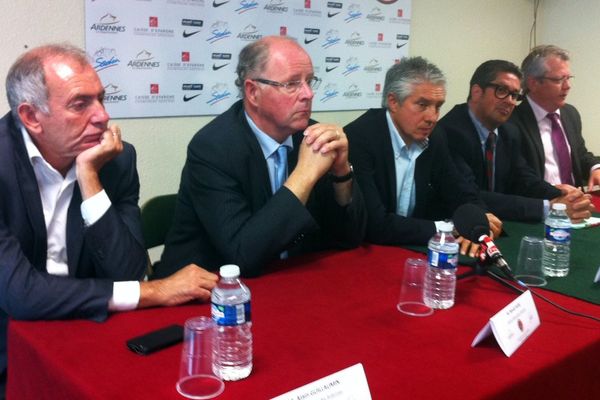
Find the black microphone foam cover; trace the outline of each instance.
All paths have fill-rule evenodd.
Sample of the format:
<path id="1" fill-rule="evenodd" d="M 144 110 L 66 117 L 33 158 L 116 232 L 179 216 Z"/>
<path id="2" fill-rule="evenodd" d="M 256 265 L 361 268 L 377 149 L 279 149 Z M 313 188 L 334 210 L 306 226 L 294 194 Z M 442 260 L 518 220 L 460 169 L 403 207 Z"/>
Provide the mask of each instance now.
<path id="1" fill-rule="evenodd" d="M 467 203 L 460 206 L 456 209 L 453 215 L 453 220 L 456 231 L 462 236 L 473 242 L 478 243 L 481 235 L 489 235 L 489 223 L 484 211 L 476 205 Z"/>

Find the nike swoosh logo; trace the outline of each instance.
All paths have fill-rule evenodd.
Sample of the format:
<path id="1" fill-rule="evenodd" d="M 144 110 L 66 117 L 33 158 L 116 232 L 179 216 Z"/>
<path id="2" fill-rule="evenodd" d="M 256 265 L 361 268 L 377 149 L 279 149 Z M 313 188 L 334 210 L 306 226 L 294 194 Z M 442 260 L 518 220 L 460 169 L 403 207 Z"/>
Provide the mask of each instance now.
<path id="1" fill-rule="evenodd" d="M 333 13 L 329 12 L 328 13 L 328 17 L 331 18 L 339 14 L 340 12 Z"/>
<path id="2" fill-rule="evenodd" d="M 309 39 L 305 38 L 304 41 L 305 44 L 309 44 L 318 39 L 318 38 Z"/>
<path id="3" fill-rule="evenodd" d="M 398 49 L 401 48 L 407 44 L 408 43 L 404 43 L 400 45 L 398 44 L 396 44 L 396 48 Z"/>
<path id="4" fill-rule="evenodd" d="M 333 67 L 326 67 L 326 72 L 330 72 L 339 67 L 337 66 Z"/>
<path id="5" fill-rule="evenodd" d="M 183 37 L 186 38 L 196 34 L 200 32 L 200 30 L 192 32 L 189 33 L 184 30 L 183 33 Z"/>
<path id="6" fill-rule="evenodd" d="M 223 1 L 219 3 L 215 0 L 213 0 L 213 7 L 219 7 L 229 2 L 229 0 Z"/>
<path id="7" fill-rule="evenodd" d="M 218 66 L 214 64 L 213 64 L 212 68 L 215 72 L 216 71 L 230 64 L 228 63 Z"/>
<path id="8" fill-rule="evenodd" d="M 199 96 L 201 94 L 195 94 L 197 95 L 190 96 L 184 95 L 183 99 L 185 103 L 186 102 L 187 102 Z"/>

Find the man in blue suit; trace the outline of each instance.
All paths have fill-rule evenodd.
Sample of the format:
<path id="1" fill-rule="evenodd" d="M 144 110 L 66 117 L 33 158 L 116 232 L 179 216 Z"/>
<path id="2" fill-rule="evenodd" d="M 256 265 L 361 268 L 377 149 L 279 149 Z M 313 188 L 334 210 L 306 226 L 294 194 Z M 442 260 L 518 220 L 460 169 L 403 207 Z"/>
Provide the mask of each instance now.
<path id="1" fill-rule="evenodd" d="M 122 141 L 118 126 L 108 126 L 109 117 L 103 106 L 104 89 L 95 71 L 88 62 L 84 52 L 69 45 L 48 45 L 30 50 L 15 62 L 9 71 L 6 88 L 11 111 L 0 120 L 0 398 L 4 398 L 4 383 L 6 379 L 6 333 L 8 318 L 27 319 L 89 318 L 98 321 L 105 319 L 109 311 L 125 310 L 156 305 L 173 305 L 196 298 L 207 299 L 217 279 L 215 275 L 194 266 L 182 270 L 180 274 L 161 281 L 139 283 L 147 264 L 147 255 L 143 244 L 138 204 L 139 188 L 134 147 Z"/>

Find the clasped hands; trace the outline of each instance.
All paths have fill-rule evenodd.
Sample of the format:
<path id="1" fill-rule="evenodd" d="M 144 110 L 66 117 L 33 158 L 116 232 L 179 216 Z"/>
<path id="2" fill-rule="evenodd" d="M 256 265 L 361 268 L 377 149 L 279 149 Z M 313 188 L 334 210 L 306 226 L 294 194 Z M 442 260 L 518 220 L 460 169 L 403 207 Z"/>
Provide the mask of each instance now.
<path id="1" fill-rule="evenodd" d="M 567 208 L 566 210 L 567 214 L 573 223 L 578 223 L 590 217 L 592 212 L 596 210 L 591 200 L 591 194 L 585 194 L 578 188 L 565 184 L 559 184 L 554 186 L 562 191 L 562 195 L 550 201 L 550 206 L 555 203 L 561 203 L 565 204 Z"/>

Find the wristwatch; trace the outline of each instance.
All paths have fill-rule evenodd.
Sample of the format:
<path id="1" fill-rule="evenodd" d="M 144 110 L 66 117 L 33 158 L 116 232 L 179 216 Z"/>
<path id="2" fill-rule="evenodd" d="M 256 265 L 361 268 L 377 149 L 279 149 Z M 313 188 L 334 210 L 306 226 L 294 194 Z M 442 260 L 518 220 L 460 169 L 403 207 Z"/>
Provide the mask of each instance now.
<path id="1" fill-rule="evenodd" d="M 341 183 L 346 182 L 352 179 L 354 175 L 353 166 L 349 162 L 349 168 L 350 170 L 348 174 L 340 176 L 338 176 L 331 174 L 329 176 L 330 180 L 334 183 Z"/>

